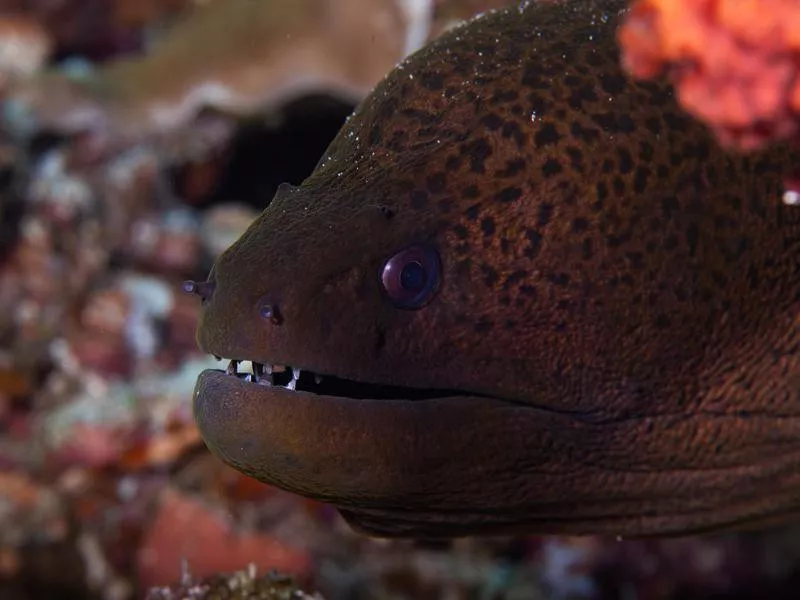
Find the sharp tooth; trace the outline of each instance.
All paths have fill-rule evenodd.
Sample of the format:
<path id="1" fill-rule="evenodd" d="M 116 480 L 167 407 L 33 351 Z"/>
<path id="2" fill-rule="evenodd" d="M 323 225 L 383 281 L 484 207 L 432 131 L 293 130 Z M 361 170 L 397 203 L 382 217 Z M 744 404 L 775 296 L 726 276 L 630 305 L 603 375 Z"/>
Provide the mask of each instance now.
<path id="1" fill-rule="evenodd" d="M 286 388 L 293 391 L 296 390 L 296 385 L 301 373 L 300 369 L 296 369 L 291 366 L 292 377 L 291 381 L 287 384 Z"/>
<path id="2" fill-rule="evenodd" d="M 228 375 L 233 375 L 233 376 L 237 375 L 238 371 L 238 361 L 234 360 L 231 360 L 228 366 L 226 371 Z"/>
<path id="3" fill-rule="evenodd" d="M 251 374 L 247 374 L 244 376 L 244 380 L 248 382 L 254 382 L 253 377 L 255 377 Z"/>
<path id="4" fill-rule="evenodd" d="M 314 374 L 314 381 L 317 385 L 321 384 L 322 380 L 322 376 L 318 374 Z"/>
<path id="5" fill-rule="evenodd" d="M 263 376 L 264 368 L 262 364 L 253 362 L 253 382 L 258 383 Z"/>

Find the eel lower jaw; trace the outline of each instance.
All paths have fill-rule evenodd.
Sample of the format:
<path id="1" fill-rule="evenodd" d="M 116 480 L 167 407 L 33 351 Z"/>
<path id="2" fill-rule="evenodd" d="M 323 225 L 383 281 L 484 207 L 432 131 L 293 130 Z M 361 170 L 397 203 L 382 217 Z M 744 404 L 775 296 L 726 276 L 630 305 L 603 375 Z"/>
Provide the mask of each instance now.
<path id="1" fill-rule="evenodd" d="M 477 396 L 423 392 L 421 398 L 411 398 L 407 387 L 405 397 L 387 399 L 386 394 L 368 394 L 372 384 L 337 383 L 335 378 L 322 376 L 322 386 L 327 380 L 334 379 L 329 391 L 336 393 L 338 384 L 350 392 L 362 392 L 363 398 L 333 393 L 317 393 L 303 389 L 307 380 L 314 386 L 314 376 L 307 377 L 288 367 L 285 371 L 273 368 L 269 383 L 262 374 L 240 373 L 235 363 L 229 370 L 204 370 L 198 378 L 193 397 L 193 412 L 201 435 L 211 452 L 234 468 L 263 482 L 337 506 L 382 506 L 396 502 L 406 506 L 405 496 L 447 482 L 446 474 L 453 460 L 474 463 L 469 450 L 485 436 L 483 425 L 489 416 L 513 420 L 514 414 L 506 414 L 507 408 L 517 408 L 502 400 Z M 377 386 L 378 391 L 389 392 L 395 388 Z"/>

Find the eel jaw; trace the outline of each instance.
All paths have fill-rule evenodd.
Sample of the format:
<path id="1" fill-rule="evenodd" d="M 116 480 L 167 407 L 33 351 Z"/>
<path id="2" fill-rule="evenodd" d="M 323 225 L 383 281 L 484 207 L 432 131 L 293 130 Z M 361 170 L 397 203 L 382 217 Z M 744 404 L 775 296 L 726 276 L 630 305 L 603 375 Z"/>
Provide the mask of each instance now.
<path id="1" fill-rule="evenodd" d="M 320 395 L 369 400 L 422 400 L 447 397 L 455 395 L 474 395 L 469 393 L 444 389 L 428 389 L 403 386 L 367 383 L 345 379 L 331 375 L 322 375 L 309 370 L 280 364 L 261 363 L 253 361 L 230 360 L 224 373 L 241 381 L 264 387 L 280 387 L 290 392 L 301 391 Z"/>
<path id="2" fill-rule="evenodd" d="M 597 425 L 584 423 L 570 415 L 489 397 L 461 395 L 415 400 L 382 401 L 320 394 L 257 383 L 209 369 L 199 376 L 192 404 L 200 433 L 213 453 L 234 468 L 261 481 L 335 506 L 353 528 L 373 536 L 430 538 L 534 532 L 539 534 L 672 535 L 742 529 L 745 524 L 766 523 L 796 509 L 796 498 L 789 493 L 775 496 L 765 505 L 760 494 L 742 489 L 737 480 L 720 477 L 721 471 L 648 470 L 632 468 L 615 446 L 591 443 Z M 758 465 L 749 474 L 757 482 L 750 490 L 769 485 L 771 475 Z M 614 423 L 616 435 L 625 436 L 625 427 L 638 428 L 637 420 Z M 613 459 L 610 469 L 602 461 Z"/>
<path id="3" fill-rule="evenodd" d="M 199 375 L 193 397 L 194 416 L 203 439 L 213 453 L 234 468 L 257 479 L 298 494 L 342 507 L 422 509 L 449 498 L 453 487 L 460 485 L 460 478 L 452 478 L 451 468 L 464 473 L 470 486 L 474 480 L 475 455 L 486 453 L 486 462 L 476 467 L 483 470 L 487 463 L 501 469 L 506 466 L 490 444 L 476 447 L 488 435 L 493 438 L 497 428 L 485 429 L 486 417 L 511 408 L 514 413 L 518 408 L 502 400 L 462 394 L 410 399 L 362 398 L 313 393 L 302 389 L 303 375 L 295 378 L 290 368 L 278 374 L 273 367 L 271 385 L 260 375 L 238 373 L 233 366 L 232 375 L 220 370 L 206 370 Z M 286 387 L 278 384 L 282 378 L 289 381 Z M 375 386 L 390 391 L 396 388 Z M 514 419 L 513 413 L 502 418 Z M 294 390 L 288 388 L 294 380 Z"/>

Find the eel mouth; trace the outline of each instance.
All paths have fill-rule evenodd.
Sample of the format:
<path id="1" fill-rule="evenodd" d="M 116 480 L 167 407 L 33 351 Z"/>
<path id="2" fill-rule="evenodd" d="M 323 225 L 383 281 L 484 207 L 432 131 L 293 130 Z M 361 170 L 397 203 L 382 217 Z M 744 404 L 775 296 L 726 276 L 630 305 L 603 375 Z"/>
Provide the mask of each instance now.
<path id="1" fill-rule="evenodd" d="M 360 400 L 408 400 L 413 401 L 426 400 L 456 396 L 479 396 L 477 394 L 451 389 L 419 388 L 399 385 L 368 383 L 327 374 L 322 374 L 290 365 L 263 363 L 254 361 L 230 359 L 226 369 L 217 371 L 235 379 L 265 388 L 280 388 L 289 392 L 303 392 L 323 396 L 345 398 Z"/>
<path id="2" fill-rule="evenodd" d="M 498 448 L 492 432 L 502 429 L 487 423 L 498 420 L 511 426 L 521 408 L 498 399 L 444 389 L 426 389 L 360 382 L 286 365 L 232 359 L 224 370 L 208 369 L 199 374 L 193 396 L 193 413 L 201 435 L 211 452 L 237 470 L 269 484 L 340 507 L 384 507 L 395 504 L 406 509 L 420 502 L 418 491 L 441 488 L 454 464 L 465 463 L 460 469 L 471 469 L 477 453 L 486 452 L 489 460 L 496 461 Z M 515 436 L 502 436 L 502 443 L 510 443 Z"/>

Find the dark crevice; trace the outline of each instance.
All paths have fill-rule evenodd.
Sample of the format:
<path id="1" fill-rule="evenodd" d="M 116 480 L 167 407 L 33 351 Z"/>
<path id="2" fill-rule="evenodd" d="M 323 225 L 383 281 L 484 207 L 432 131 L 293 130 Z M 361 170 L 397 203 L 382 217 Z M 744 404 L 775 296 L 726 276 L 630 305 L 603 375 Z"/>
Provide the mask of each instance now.
<path id="1" fill-rule="evenodd" d="M 354 107 L 328 96 L 319 95 L 300 98 L 282 108 L 274 121 L 252 118 L 241 124 L 227 148 L 221 173 L 206 197 L 201 199 L 200 207 L 208 207 L 233 201 L 248 204 L 261 211 L 267 206 L 281 183 L 298 185 L 311 174 L 320 158 L 342 126 Z M 183 167 L 176 169 L 173 175 L 179 189 L 181 184 Z"/>

